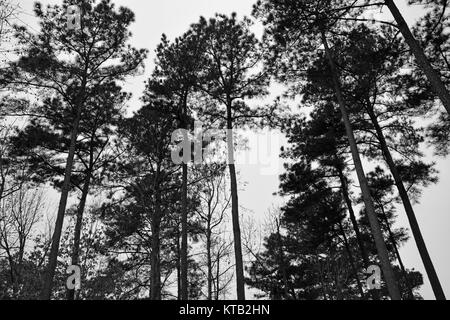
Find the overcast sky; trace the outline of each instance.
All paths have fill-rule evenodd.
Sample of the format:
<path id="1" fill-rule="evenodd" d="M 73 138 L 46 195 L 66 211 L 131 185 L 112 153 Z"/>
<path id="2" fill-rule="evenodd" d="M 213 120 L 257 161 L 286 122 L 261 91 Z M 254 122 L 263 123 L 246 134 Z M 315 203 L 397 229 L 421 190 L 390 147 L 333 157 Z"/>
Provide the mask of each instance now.
<path id="1" fill-rule="evenodd" d="M 136 21 L 132 27 L 133 36 L 132 43 L 135 47 L 150 49 L 150 55 L 146 64 L 146 75 L 132 79 L 127 84 L 125 88 L 134 94 L 130 106 L 135 110 L 139 105 L 139 99 L 144 87 L 144 81 L 153 69 L 154 51 L 163 33 L 172 39 L 184 33 L 191 23 L 197 22 L 200 16 L 210 17 L 217 13 L 229 14 L 236 11 L 239 16 L 250 15 L 251 9 L 256 0 L 124 0 L 112 0 L 118 5 L 126 6 L 133 10 L 136 15 Z M 420 203 L 414 207 L 426 243 L 447 297 L 450 298 L 450 251 L 447 247 L 450 241 L 450 160 L 435 158 L 429 155 L 428 160 L 437 162 L 437 168 L 440 172 L 440 182 L 426 189 Z M 241 191 L 239 195 L 240 205 L 252 211 L 255 216 L 262 218 L 274 203 L 280 200 L 271 195 L 278 190 L 278 175 L 260 175 L 261 168 L 245 166 L 241 171 L 240 181 L 246 182 L 245 189 Z M 407 268 L 415 268 L 423 273 L 425 284 L 422 288 L 421 293 L 425 299 L 433 299 L 434 297 L 413 239 L 400 250 Z M 30 0 L 18 0 L 24 12 L 21 18 L 24 23 L 28 24 L 36 29 L 35 21 L 31 15 L 34 1 Z M 424 12 L 419 8 L 412 9 L 407 7 L 404 0 L 397 1 L 406 18 L 410 24 Z M 398 225 L 409 227 L 404 213 L 398 205 L 399 213 Z M 258 36 L 263 32 L 260 25 L 256 24 L 254 30 Z M 42 4 L 58 4 L 59 0 L 44 0 Z"/>

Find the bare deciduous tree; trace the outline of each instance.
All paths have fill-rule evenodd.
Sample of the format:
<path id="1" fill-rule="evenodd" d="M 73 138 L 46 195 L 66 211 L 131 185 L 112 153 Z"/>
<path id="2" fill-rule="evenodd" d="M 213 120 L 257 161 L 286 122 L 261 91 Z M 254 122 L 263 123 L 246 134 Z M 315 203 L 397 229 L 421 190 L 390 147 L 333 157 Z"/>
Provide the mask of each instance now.
<path id="1" fill-rule="evenodd" d="M 231 201 L 231 196 L 227 195 L 226 188 L 225 165 L 211 165 L 198 172 L 199 176 L 204 175 L 207 177 L 198 185 L 198 190 L 197 195 L 201 204 L 195 209 L 202 223 L 201 232 L 205 239 L 206 247 L 204 254 L 206 256 L 207 290 L 206 296 L 208 300 L 219 299 L 219 296 L 225 292 L 231 280 L 227 278 L 222 284 L 222 279 L 228 272 L 230 268 L 222 270 L 221 261 L 229 255 L 229 251 L 231 244 L 224 240 L 224 236 L 223 225 L 226 220 L 226 212 L 230 209 Z"/>
<path id="2" fill-rule="evenodd" d="M 6 258 L 8 262 L 10 277 L 10 281 L 12 288 L 13 297 L 17 297 L 20 289 L 22 272 L 22 267 L 27 246 L 32 237 L 37 225 L 41 218 L 45 203 L 44 198 L 44 194 L 42 190 L 29 188 L 24 185 L 18 192 L 14 193 L 0 201 L 0 258 Z"/>

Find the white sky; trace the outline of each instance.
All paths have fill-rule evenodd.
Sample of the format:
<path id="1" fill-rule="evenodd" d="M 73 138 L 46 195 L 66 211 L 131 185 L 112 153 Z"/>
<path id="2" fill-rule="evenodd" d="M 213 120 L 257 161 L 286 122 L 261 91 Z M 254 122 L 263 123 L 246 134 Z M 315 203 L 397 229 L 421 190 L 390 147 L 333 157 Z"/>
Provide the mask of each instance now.
<path id="1" fill-rule="evenodd" d="M 167 34 L 170 40 L 185 32 L 191 23 L 197 22 L 200 16 L 210 17 L 217 13 L 229 14 L 234 11 L 241 17 L 245 15 L 250 15 L 251 9 L 256 0 L 124 0 L 112 0 L 118 5 L 126 6 L 133 10 L 136 15 L 136 20 L 131 29 L 133 33 L 132 43 L 135 47 L 150 49 L 150 55 L 146 65 L 145 75 L 130 80 L 125 88 L 134 94 L 133 99 L 129 102 L 133 109 L 140 105 L 138 100 L 144 88 L 144 82 L 153 69 L 154 51 L 160 39 L 162 33 Z M 423 195 L 421 203 L 414 207 L 420 225 L 431 256 L 447 297 L 450 298 L 450 251 L 446 246 L 450 241 L 450 198 L 449 194 L 450 186 L 450 159 L 434 159 L 429 156 L 429 161 L 436 161 L 440 172 L 440 182 L 426 189 Z M 241 170 L 241 181 L 246 181 L 245 190 L 241 191 L 239 195 L 240 205 L 254 212 L 255 216 L 262 220 L 268 209 L 272 207 L 274 202 L 280 201 L 271 195 L 278 190 L 279 181 L 278 175 L 260 176 L 260 168 L 247 166 Z M 414 268 L 422 272 L 425 284 L 422 288 L 421 293 L 425 299 L 433 299 L 434 297 L 413 239 L 411 239 L 405 247 L 401 248 L 401 253 L 407 268 Z M 34 0 L 17 0 L 25 13 L 21 18 L 24 22 L 36 28 L 35 19 L 31 16 Z M 396 1 L 410 24 L 423 13 L 419 8 L 407 8 L 405 0 Z M 398 205 L 399 213 L 398 225 L 408 227 L 406 216 Z M 58 4 L 60 0 L 43 0 L 42 4 Z M 256 25 L 254 30 L 257 35 L 261 35 L 262 29 L 260 25 Z"/>

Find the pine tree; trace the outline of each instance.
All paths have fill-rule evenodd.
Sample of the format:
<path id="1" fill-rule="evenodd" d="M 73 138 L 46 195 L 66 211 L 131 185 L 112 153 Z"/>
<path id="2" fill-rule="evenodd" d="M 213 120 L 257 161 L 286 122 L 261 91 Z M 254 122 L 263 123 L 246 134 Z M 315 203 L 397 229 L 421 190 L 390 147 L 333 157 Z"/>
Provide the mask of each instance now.
<path id="1" fill-rule="evenodd" d="M 152 99 L 130 119 L 125 120 L 120 130 L 125 149 L 131 152 L 126 156 L 130 160 L 122 164 L 117 163 L 119 171 L 125 173 L 120 179 L 129 176 L 130 182 L 126 189 L 127 193 L 136 200 L 130 204 L 133 209 L 131 213 L 133 219 L 137 219 L 134 224 L 132 219 L 128 227 L 132 230 L 122 229 L 125 233 L 136 232 L 141 228 L 150 228 L 143 236 L 147 238 L 150 244 L 150 300 L 160 300 L 162 287 L 161 278 L 161 257 L 163 222 L 167 217 L 169 210 L 174 208 L 169 203 L 173 202 L 177 190 L 174 186 L 177 182 L 174 175 L 177 170 L 171 159 L 171 134 L 177 127 L 177 122 L 173 117 L 175 107 L 171 102 L 167 102 L 163 99 Z M 117 217 L 119 221 L 124 218 Z"/>
<path id="2" fill-rule="evenodd" d="M 204 44 L 205 52 L 204 76 L 202 77 L 200 90 L 210 97 L 215 103 L 200 110 L 199 112 L 210 117 L 213 122 L 221 122 L 219 126 L 227 128 L 227 138 L 228 164 L 230 175 L 233 231 L 236 269 L 237 295 L 238 300 L 245 300 L 244 271 L 241 242 L 241 233 L 239 219 L 238 188 L 234 155 L 234 146 L 233 131 L 239 125 L 243 126 L 251 124 L 256 120 L 271 114 L 271 110 L 251 109 L 244 100 L 266 94 L 268 80 L 265 74 L 261 72 L 255 72 L 255 68 L 261 60 L 261 54 L 258 41 L 249 29 L 250 20 L 246 18 L 240 22 L 234 13 L 232 16 L 218 15 L 208 21 L 203 18 L 196 24 L 192 26 L 193 32 L 198 35 Z"/>
<path id="3" fill-rule="evenodd" d="M 397 24 L 397 27 L 402 34 L 411 51 L 414 56 L 417 63 L 422 71 L 426 76 L 431 85 L 432 88 L 440 99 L 448 114 L 450 114 L 450 94 L 438 72 L 433 67 L 420 44 L 415 38 L 408 26 L 401 13 L 393 0 L 384 0 L 385 4 L 389 9 Z M 442 290 L 438 290 L 434 293 L 438 296 L 438 300 L 445 299 Z"/>
<path id="4" fill-rule="evenodd" d="M 275 3 L 271 1 L 260 1 L 254 10 L 256 15 L 263 18 L 263 22 L 266 26 L 266 32 L 268 40 L 279 45 L 296 45 L 294 51 L 304 56 L 302 60 L 307 64 L 309 58 L 316 54 L 311 52 L 313 48 L 318 49 L 321 45 L 329 66 L 330 83 L 334 93 L 334 99 L 340 108 L 347 136 L 359 182 L 366 206 L 370 223 L 377 247 L 383 271 L 392 299 L 396 300 L 400 299 L 400 294 L 389 259 L 388 253 L 375 212 L 369 189 L 365 175 L 348 111 L 346 102 L 343 95 L 339 70 L 336 66 L 337 53 L 330 49 L 328 33 L 338 29 L 341 25 L 336 22 L 342 14 L 347 12 L 343 8 L 342 1 L 334 1 L 330 3 L 325 3 L 321 1 L 305 1 L 301 2 L 285 1 Z M 279 51 L 274 54 L 274 59 L 282 59 L 287 55 Z"/>
<path id="5" fill-rule="evenodd" d="M 177 99 L 179 106 L 178 116 L 180 123 L 180 127 L 186 130 L 190 130 L 192 107 L 191 97 L 199 87 L 199 75 L 202 65 L 202 43 L 195 34 L 190 31 L 170 43 L 164 34 L 161 41 L 157 49 L 157 59 L 154 77 L 159 78 L 162 83 L 155 91 L 161 91 L 168 95 L 171 99 Z M 182 187 L 181 191 L 182 195 L 181 232 L 181 268 L 180 281 L 181 299 L 188 300 L 188 228 L 188 163 L 183 161 L 182 166 Z"/>
<path id="6" fill-rule="evenodd" d="M 73 121 L 61 195 L 48 265 L 48 270 L 41 298 L 50 299 L 65 211 L 70 188 L 70 184 L 80 123 L 84 107 L 89 99 L 96 93 L 102 83 L 122 80 L 127 76 L 135 72 L 142 63 L 147 51 L 131 48 L 127 45 L 130 35 L 128 28 L 134 19 L 134 15 L 129 9 L 123 8 L 116 12 L 113 4 L 106 0 L 96 3 L 92 0 L 87 0 L 77 3 L 82 11 L 81 30 L 67 30 L 65 13 L 72 1 L 65 0 L 61 6 L 52 6 L 50 10 L 45 11 L 40 3 L 35 3 L 35 14 L 40 20 L 40 32 L 36 36 L 23 27 L 18 28 L 17 33 L 19 41 L 26 46 L 25 53 L 14 66 L 15 70 L 14 74 L 20 75 L 10 84 L 45 90 L 51 90 L 71 108 L 71 116 Z M 121 59 L 119 63 L 109 63 L 117 58 Z M 69 60 L 61 58 L 61 55 L 70 56 Z"/>
<path id="7" fill-rule="evenodd" d="M 88 196 L 93 186 L 101 184 L 105 177 L 104 173 L 108 168 L 108 163 L 112 161 L 114 156 L 110 151 L 110 141 L 115 127 L 121 119 L 122 106 L 128 95 L 122 92 L 120 87 L 111 82 L 100 85 L 98 94 L 87 101 L 79 125 L 79 135 L 76 147 L 71 180 L 72 188 L 81 192 L 80 199 L 76 215 L 76 224 L 74 229 L 72 265 L 78 265 L 78 251 L 82 226 L 83 214 L 87 201 Z M 55 188 L 61 188 L 64 171 L 64 166 L 59 159 L 67 154 L 67 147 L 70 143 L 70 137 L 72 125 L 69 109 L 59 99 L 46 99 L 42 105 L 26 111 L 34 116 L 28 125 L 19 131 L 12 139 L 15 149 L 15 154 L 22 157 L 28 157 L 29 166 L 28 171 L 36 182 L 45 183 L 51 179 Z M 74 291 L 69 291 L 68 298 L 74 300 Z"/>
<path id="8" fill-rule="evenodd" d="M 408 193 L 394 159 L 390 149 L 397 150 L 405 149 L 404 152 L 410 159 L 415 153 L 419 158 L 423 156 L 418 151 L 420 141 L 423 139 L 407 117 L 416 114 L 421 115 L 420 110 L 421 99 L 412 99 L 410 94 L 407 101 L 403 101 L 400 92 L 409 90 L 414 84 L 414 80 L 398 73 L 402 66 L 402 61 L 400 57 L 402 50 L 402 45 L 386 32 L 384 36 L 375 36 L 366 26 L 362 26 L 352 31 L 348 37 L 348 47 L 336 45 L 342 56 L 342 60 L 346 63 L 346 70 L 341 70 L 344 76 L 348 75 L 356 80 L 351 89 L 352 98 L 347 97 L 347 101 L 352 101 L 354 105 L 364 106 L 362 110 L 368 117 L 374 130 L 374 136 L 378 140 L 381 153 L 391 172 L 404 207 L 420 254 L 437 299 L 441 299 L 445 296 L 430 257 L 420 230 Z M 389 147 L 387 136 L 392 140 L 391 145 L 396 147 Z M 390 103 L 388 99 L 393 99 L 396 103 Z M 402 83 L 407 83 L 408 87 L 402 86 Z M 420 96 L 420 92 L 415 95 Z"/>

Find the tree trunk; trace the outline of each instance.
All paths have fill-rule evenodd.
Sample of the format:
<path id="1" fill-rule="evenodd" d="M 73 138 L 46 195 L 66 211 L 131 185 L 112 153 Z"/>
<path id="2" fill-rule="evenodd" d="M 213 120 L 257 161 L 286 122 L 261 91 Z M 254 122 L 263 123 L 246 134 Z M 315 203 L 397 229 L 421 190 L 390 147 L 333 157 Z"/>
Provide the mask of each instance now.
<path id="1" fill-rule="evenodd" d="M 220 296 L 220 248 L 217 254 L 216 269 L 216 285 L 215 300 L 218 301 L 220 297 L 219 294 Z"/>
<path id="2" fill-rule="evenodd" d="M 156 195 L 155 196 L 156 199 L 155 204 L 155 210 L 151 225 L 152 232 L 151 249 L 151 275 L 150 280 L 151 284 L 150 291 L 150 300 L 161 300 L 161 275 L 160 252 L 160 234 L 161 212 L 161 196 L 159 190 L 155 190 Z"/>
<path id="3" fill-rule="evenodd" d="M 1 180 L 0 185 L 0 200 L 4 199 L 3 198 L 4 187 L 5 188 L 6 179 L 3 173 L 3 159 L 1 153 L 0 155 L 0 176 Z"/>
<path id="4" fill-rule="evenodd" d="M 236 269 L 236 278 L 237 300 L 245 300 L 245 288 L 244 277 L 243 262 L 241 242 L 241 235 L 239 219 L 239 209 L 238 200 L 237 181 L 234 160 L 234 145 L 232 128 L 233 129 L 231 106 L 231 101 L 229 101 L 227 105 L 227 135 L 228 157 L 231 187 L 232 209 L 232 219 L 234 242 L 235 259 Z"/>
<path id="5" fill-rule="evenodd" d="M 89 170 L 86 175 L 86 180 L 84 184 L 80 201 L 77 212 L 75 229 L 74 232 L 74 238 L 71 261 L 71 265 L 79 265 L 79 254 L 80 248 L 81 236 L 83 217 L 89 191 L 91 179 L 91 174 Z M 76 294 L 75 290 L 68 290 L 68 300 L 75 300 L 75 294 Z"/>
<path id="6" fill-rule="evenodd" d="M 342 94 L 336 66 L 332 57 L 324 31 L 322 31 L 321 36 L 330 67 L 335 92 L 338 103 L 340 107 L 348 138 L 352 154 L 353 159 L 366 209 L 366 213 L 368 218 L 378 253 L 389 294 L 392 300 L 400 300 L 401 296 L 389 258 L 388 251 L 385 244 L 380 226 L 376 215 L 367 180 L 364 171 L 358 150 L 356 142 Z"/>
<path id="7" fill-rule="evenodd" d="M 411 300 L 415 300 L 411 285 L 410 284 L 407 275 L 406 269 L 401 258 L 400 253 L 398 249 L 397 243 L 395 239 L 394 233 L 392 231 L 391 226 L 388 219 L 383 206 L 380 202 L 379 204 L 379 208 L 380 207 L 382 213 L 382 217 L 389 235 L 389 238 L 393 247 L 396 256 L 400 266 L 407 290 Z"/>
<path id="8" fill-rule="evenodd" d="M 286 268 L 285 258 L 283 249 L 282 240 L 280 229 L 279 221 L 276 221 L 277 229 L 277 237 L 278 253 L 278 257 L 280 269 L 282 276 L 284 287 L 284 299 L 287 300 L 289 299 L 289 291 L 290 285 L 288 284 Z"/>
<path id="9" fill-rule="evenodd" d="M 449 114 L 450 114 L 450 95 L 439 74 L 432 66 L 419 43 L 414 37 L 402 15 L 395 4 L 393 0 L 385 0 L 385 3 L 389 9 L 395 20 L 400 31 L 415 57 L 420 68 L 424 73 L 429 81 L 433 89 L 440 99 Z M 440 297 L 437 299 L 442 299 L 442 295 L 438 292 L 434 294 Z"/>
<path id="10" fill-rule="evenodd" d="M 16 282 L 17 286 L 16 291 L 18 294 L 20 289 L 20 284 L 22 283 L 23 279 L 22 280 L 23 272 L 23 262 L 25 253 L 26 241 L 26 237 L 24 237 L 20 242 L 18 255 L 16 267 Z"/>
<path id="11" fill-rule="evenodd" d="M 210 222 L 208 221 L 207 233 L 206 238 L 207 261 L 207 291 L 208 289 L 207 296 L 207 300 L 212 300 L 212 296 L 213 276 L 212 271 L 213 273 L 212 267 L 211 244 L 211 237 Z"/>
<path id="12" fill-rule="evenodd" d="M 446 298 L 433 264 L 430 257 L 420 229 L 412 206 L 407 192 L 390 152 L 385 138 L 376 116 L 369 101 L 368 100 L 366 109 L 370 117 L 376 131 L 384 157 L 390 169 L 404 206 L 416 244 L 424 265 L 434 293 L 437 300 L 445 300 Z"/>
<path id="13" fill-rule="evenodd" d="M 187 208 L 188 204 L 187 197 L 187 191 L 188 167 L 186 163 L 182 163 L 182 208 L 181 231 L 182 235 L 181 244 L 181 284 L 181 300 L 188 300 L 188 275 L 187 277 L 188 269 L 188 243 L 187 220 Z"/>
<path id="14" fill-rule="evenodd" d="M 180 236 L 180 233 L 179 224 L 177 227 L 176 233 L 177 231 L 176 237 L 176 241 L 175 245 L 176 249 L 176 260 L 177 278 L 177 300 L 181 300 L 181 265 L 180 261 L 181 257 Z"/>
<path id="15" fill-rule="evenodd" d="M 350 218 L 356 237 L 363 261 L 364 267 L 368 268 L 370 263 L 369 262 L 368 256 L 362 237 L 353 208 L 348 189 L 348 183 L 347 179 L 344 175 L 342 169 L 338 166 L 336 166 L 340 180 L 342 188 L 341 188 L 344 200 L 347 206 L 349 213 Z"/>
<path id="16" fill-rule="evenodd" d="M 344 244 L 349 260 L 350 265 L 352 269 L 352 272 L 354 276 L 356 283 L 357 281 L 358 290 L 361 296 L 361 299 L 365 299 L 365 295 L 359 278 L 358 276 L 358 272 L 353 255 L 351 251 L 350 244 L 349 246 L 348 240 L 343 227 L 342 222 L 339 222 L 339 228 L 344 240 Z"/>
<path id="17" fill-rule="evenodd" d="M 187 223 L 188 217 L 188 164 L 183 161 L 182 166 L 182 194 L 181 199 L 182 199 L 181 222 L 181 251 L 180 256 L 181 264 L 181 268 L 180 272 L 181 278 L 180 284 L 181 288 L 181 300 L 188 300 L 188 221 Z M 182 128 L 188 131 L 187 110 L 187 93 L 183 95 L 181 108 L 182 110 Z M 186 159 L 185 155 L 183 153 L 183 159 Z"/>
<path id="18" fill-rule="evenodd" d="M 70 144 L 68 157 L 66 161 L 66 165 L 64 178 L 56 221 L 49 256 L 49 260 L 40 297 L 41 300 L 50 300 L 52 291 L 54 277 L 57 264 L 57 260 L 64 219 L 69 192 L 76 145 L 80 120 L 81 119 L 82 107 L 80 102 L 77 107 L 77 114 L 72 128 Z"/>

